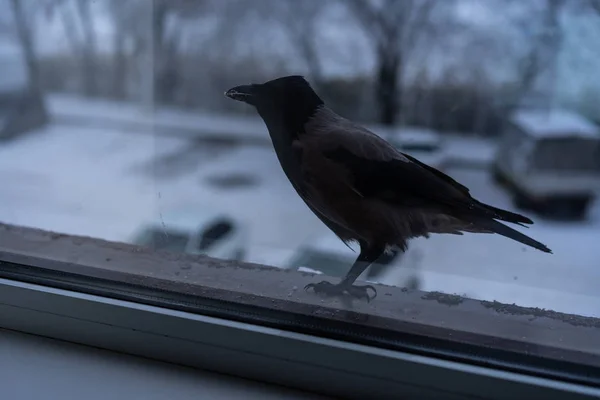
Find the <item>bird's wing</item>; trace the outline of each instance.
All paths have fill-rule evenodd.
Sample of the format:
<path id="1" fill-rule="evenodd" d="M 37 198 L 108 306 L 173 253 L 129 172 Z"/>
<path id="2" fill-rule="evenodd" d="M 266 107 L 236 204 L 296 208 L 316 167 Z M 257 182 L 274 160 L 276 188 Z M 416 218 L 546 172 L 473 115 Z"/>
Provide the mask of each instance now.
<path id="1" fill-rule="evenodd" d="M 340 124 L 332 124 L 301 139 L 304 146 L 308 146 L 319 152 L 326 158 L 346 170 L 349 183 L 354 191 L 366 198 L 373 198 L 404 207 L 430 207 L 454 215 L 477 216 L 507 220 L 517 223 L 531 223 L 531 221 L 523 217 L 488 206 L 474 199 L 467 188 L 442 172 L 398 151 L 386 141 L 365 128 L 346 120 Z"/>
<path id="2" fill-rule="evenodd" d="M 430 167 L 426 168 L 408 158 L 395 158 L 384 160 L 369 157 L 369 154 L 358 154 L 347 147 L 344 143 L 340 143 L 336 148 L 323 150 L 323 156 L 347 169 L 351 177 L 353 188 L 365 198 L 376 198 L 399 205 L 410 207 L 431 205 L 470 209 L 472 202 L 471 197 L 462 185 L 456 184 L 450 178 L 444 179 L 445 175 L 438 171 L 438 174 L 431 172 Z"/>

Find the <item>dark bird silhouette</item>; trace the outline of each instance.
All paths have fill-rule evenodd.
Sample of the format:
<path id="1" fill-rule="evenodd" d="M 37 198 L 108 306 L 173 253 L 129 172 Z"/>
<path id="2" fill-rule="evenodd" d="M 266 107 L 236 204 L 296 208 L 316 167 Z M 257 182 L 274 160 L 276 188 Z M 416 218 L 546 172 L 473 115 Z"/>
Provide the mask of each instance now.
<path id="1" fill-rule="evenodd" d="M 529 218 L 482 203 L 471 196 L 468 189 L 445 174 L 396 149 L 383 139 L 361 126 L 338 115 L 328 108 L 302 76 L 287 76 L 259 84 L 253 84 L 234 87 L 224 94 L 228 97 L 254 106 L 267 126 L 276 154 L 283 170 L 294 188 L 314 214 L 345 243 L 356 241 L 360 246 L 360 254 L 346 276 L 337 285 L 326 281 L 308 285 L 304 288 L 330 295 L 345 295 L 370 300 L 369 289 L 376 293 L 372 286 L 358 286 L 353 283 L 363 271 L 388 250 L 406 251 L 409 238 L 428 237 L 431 233 L 460 235 L 464 232 L 485 233 L 496 233 L 548 253 L 552 252 L 545 245 L 499 222 L 503 221 L 523 226 L 533 223 Z"/>

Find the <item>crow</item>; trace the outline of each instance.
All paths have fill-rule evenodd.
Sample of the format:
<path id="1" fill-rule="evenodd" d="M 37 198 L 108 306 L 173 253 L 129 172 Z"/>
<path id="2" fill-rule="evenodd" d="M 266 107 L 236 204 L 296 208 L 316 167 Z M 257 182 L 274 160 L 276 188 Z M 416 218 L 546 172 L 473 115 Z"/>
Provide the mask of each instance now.
<path id="1" fill-rule="evenodd" d="M 375 287 L 354 285 L 360 274 L 385 253 L 391 251 L 406 251 L 409 238 L 428 237 L 431 233 L 461 235 L 465 232 L 480 233 L 496 233 L 547 253 L 553 253 L 545 245 L 499 222 L 503 221 L 523 226 L 534 223 L 527 217 L 485 204 L 473 198 L 468 189 L 447 175 L 407 154 L 400 152 L 386 141 L 367 129 L 337 114 L 327 107 L 303 76 L 291 75 L 256 84 L 237 86 L 226 91 L 224 96 L 254 106 L 266 125 L 279 163 L 293 187 L 312 212 L 345 243 L 358 242 L 361 252 L 345 277 L 337 285 L 324 281 L 307 285 L 304 289 L 331 296 L 346 296 L 369 300 L 376 296 Z"/>

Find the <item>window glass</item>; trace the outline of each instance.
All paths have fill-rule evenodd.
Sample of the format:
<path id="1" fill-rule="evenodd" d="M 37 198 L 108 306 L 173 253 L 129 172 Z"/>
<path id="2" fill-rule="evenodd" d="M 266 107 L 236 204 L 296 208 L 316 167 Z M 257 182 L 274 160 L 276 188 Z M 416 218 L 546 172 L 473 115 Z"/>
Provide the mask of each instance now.
<path id="1" fill-rule="evenodd" d="M 298 284 L 279 279 L 256 297 L 290 292 L 289 300 L 302 304 L 308 270 L 315 272 L 306 291 L 323 306 L 351 307 L 334 299 L 345 298 L 366 314 L 377 313 L 416 324 L 428 299 L 451 299 L 439 324 L 477 315 L 456 299 L 469 298 L 491 310 L 499 326 L 527 314 L 521 326 L 528 342 L 541 343 L 548 336 L 534 327 L 541 321 L 586 321 L 569 326 L 590 338 L 580 353 L 590 357 L 586 365 L 599 368 L 600 346 L 594 347 L 600 313 L 600 173 L 600 45 L 600 2 L 596 0 L 153 0 L 0 0 L 0 223 L 145 246 L 149 257 L 153 249 L 180 255 L 185 252 L 232 260 L 229 276 L 249 279 L 234 289 L 252 294 L 252 276 L 265 281 L 270 274 L 261 264 L 293 270 L 277 276 L 298 277 Z M 191 281 L 194 269 L 187 264 L 176 279 L 195 285 L 227 285 L 217 280 Z M 378 296 L 367 303 L 367 289 L 338 286 L 357 278 L 356 286 L 376 282 Z M 387 287 L 414 294 L 414 303 L 392 302 Z M 489 340 L 485 346 L 503 349 L 499 341 Z M 189 256 L 199 265 L 209 259 Z M 570 132 L 577 132 L 578 138 L 564 138 Z M 557 339 L 551 346 L 565 346 Z"/>
<path id="2" fill-rule="evenodd" d="M 136 244 L 147 246 L 157 249 L 166 250 L 177 252 L 182 252 L 186 250 L 186 247 L 190 239 L 190 235 L 184 233 L 155 228 L 149 228 L 142 233 L 139 241 Z"/>

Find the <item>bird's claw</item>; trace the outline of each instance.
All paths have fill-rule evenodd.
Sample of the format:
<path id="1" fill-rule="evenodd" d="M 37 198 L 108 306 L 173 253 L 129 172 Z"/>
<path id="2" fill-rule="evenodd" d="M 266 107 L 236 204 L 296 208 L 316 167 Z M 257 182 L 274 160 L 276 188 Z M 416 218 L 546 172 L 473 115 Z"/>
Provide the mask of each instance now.
<path id="1" fill-rule="evenodd" d="M 369 285 L 362 286 L 350 285 L 333 284 L 327 281 L 321 281 L 322 282 L 308 284 L 303 288 L 307 291 L 312 288 L 315 293 L 330 296 L 349 296 L 354 298 L 367 300 L 368 303 L 377 296 L 377 291 L 373 286 Z M 369 289 L 373 291 L 372 298 L 369 294 Z"/>

